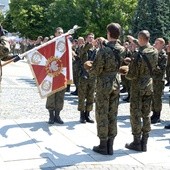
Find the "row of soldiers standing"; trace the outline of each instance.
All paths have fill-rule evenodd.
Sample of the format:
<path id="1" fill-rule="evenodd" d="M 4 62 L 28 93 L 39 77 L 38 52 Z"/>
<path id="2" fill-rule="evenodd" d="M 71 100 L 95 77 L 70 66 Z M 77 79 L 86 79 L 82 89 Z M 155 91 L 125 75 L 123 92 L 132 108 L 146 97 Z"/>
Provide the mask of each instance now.
<path id="1" fill-rule="evenodd" d="M 157 49 L 159 54 L 158 58 L 158 62 L 157 69 L 152 72 L 151 74 L 153 74 L 153 89 L 154 93 L 153 94 L 152 107 L 152 111 L 153 113 L 151 117 L 151 122 L 152 124 L 159 123 L 160 121 L 161 112 L 162 108 L 162 96 L 164 89 L 164 87 L 169 85 L 170 73 L 170 45 L 165 46 L 165 40 L 162 38 L 157 38 L 155 41 L 153 46 Z M 127 98 L 122 99 L 125 101 L 129 101 L 130 97 L 130 87 L 131 81 L 127 79 L 125 75 L 121 75 L 121 77 L 122 83 L 124 87 L 122 90 L 122 92 L 125 88 L 127 90 L 128 94 Z M 128 54 L 132 52 L 130 51 L 135 51 L 136 45 L 133 47 L 126 42 L 126 47 L 125 45 L 128 58 L 131 54 L 130 55 Z M 129 36 L 128 36 L 131 41 L 133 40 L 133 37 Z M 165 80 L 167 80 L 167 82 L 165 85 Z M 165 76 L 166 74 L 166 78 Z"/>
<path id="2" fill-rule="evenodd" d="M 150 130 L 151 130 L 150 123 L 157 122 L 160 118 L 160 114 L 162 107 L 162 102 L 161 98 L 164 87 L 165 79 L 164 81 L 167 59 L 167 55 L 163 48 L 165 47 L 165 42 L 162 38 L 158 38 L 155 42 L 154 47 L 149 44 L 150 34 L 147 30 L 140 31 L 136 40 L 133 36 L 128 36 L 128 40 L 133 47 L 131 51 L 127 52 L 118 39 L 120 34 L 120 24 L 112 23 L 107 26 L 107 40 L 101 37 L 94 40 L 94 34 L 92 33 L 88 34 L 86 38 L 86 43 L 82 45 L 78 44 L 78 48 L 75 49 L 74 61 L 73 62 L 74 80 L 78 94 L 78 109 L 80 112 L 80 122 L 83 123 L 89 122 L 91 123 L 95 122 L 90 117 L 90 111 L 92 110 L 94 99 L 94 95 L 95 93 L 96 107 L 95 113 L 97 125 L 97 134 L 100 140 L 100 144 L 92 149 L 97 153 L 113 155 L 113 141 L 117 134 L 117 114 L 119 99 L 119 90 L 120 88 L 118 76 L 118 72 L 124 75 L 130 82 L 130 86 L 129 90 L 130 96 L 130 118 L 133 137 L 134 135 L 134 140 L 131 144 L 126 144 L 126 148 L 139 151 L 147 151 L 147 143 Z M 170 52 L 170 44 L 167 48 L 168 55 Z M 154 114 L 150 117 L 151 107 Z M 82 36 L 78 41 L 82 40 Z"/>

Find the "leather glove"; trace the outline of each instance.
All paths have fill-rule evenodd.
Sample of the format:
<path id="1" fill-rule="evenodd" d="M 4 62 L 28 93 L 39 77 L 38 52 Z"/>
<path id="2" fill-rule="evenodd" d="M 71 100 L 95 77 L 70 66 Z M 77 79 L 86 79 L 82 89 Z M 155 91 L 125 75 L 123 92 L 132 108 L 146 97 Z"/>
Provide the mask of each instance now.
<path id="1" fill-rule="evenodd" d="M 16 62 L 22 59 L 17 55 L 14 55 L 13 58 L 14 58 L 13 62 Z"/>
<path id="2" fill-rule="evenodd" d="M 89 70 L 93 67 L 92 66 L 93 61 L 86 61 L 84 64 L 84 65 L 85 70 Z"/>

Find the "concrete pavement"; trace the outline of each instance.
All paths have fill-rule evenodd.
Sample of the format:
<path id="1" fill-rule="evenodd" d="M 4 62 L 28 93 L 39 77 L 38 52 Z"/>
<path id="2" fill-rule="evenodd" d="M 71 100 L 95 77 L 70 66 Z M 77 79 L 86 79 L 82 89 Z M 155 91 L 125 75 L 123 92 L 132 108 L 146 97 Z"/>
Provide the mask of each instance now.
<path id="1" fill-rule="evenodd" d="M 48 114 L 45 108 L 45 100 L 40 99 L 37 89 L 32 78 L 28 65 L 23 61 L 17 63 L 4 67 L 3 72 L 2 92 L 0 94 L 0 170 L 40 170 L 38 169 L 46 170 L 65 169 L 69 170 L 82 169 L 105 169 L 109 170 L 118 169 L 138 169 L 155 169 L 170 169 L 170 130 L 163 129 L 166 122 L 170 118 L 168 102 L 168 90 L 166 87 L 163 99 L 163 107 L 162 122 L 156 125 L 152 125 L 152 129 L 148 143 L 148 152 L 137 152 L 128 150 L 124 147 L 126 142 L 131 142 L 132 138 L 129 117 L 129 104 L 121 101 L 121 99 L 125 94 L 121 94 L 118 118 L 118 134 L 114 143 L 114 156 L 106 156 L 98 154 L 92 151 L 93 146 L 100 144 L 96 132 L 96 124 L 79 124 L 79 114 L 77 110 L 77 97 L 66 93 L 65 98 L 65 105 L 61 115 L 65 123 L 61 125 L 56 124 L 52 125 L 47 125 Z M 94 110 L 91 115 L 94 119 Z M 74 86 L 72 86 L 70 90 L 74 90 Z"/>

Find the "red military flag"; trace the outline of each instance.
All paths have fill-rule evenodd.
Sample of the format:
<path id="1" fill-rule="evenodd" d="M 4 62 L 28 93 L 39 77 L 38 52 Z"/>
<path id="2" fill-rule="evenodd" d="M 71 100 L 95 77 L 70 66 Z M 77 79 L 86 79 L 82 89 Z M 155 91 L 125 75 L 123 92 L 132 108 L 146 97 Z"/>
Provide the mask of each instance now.
<path id="1" fill-rule="evenodd" d="M 29 64 L 36 82 L 40 95 L 43 98 L 63 89 L 66 88 L 67 84 L 68 81 L 72 80 L 72 52 L 71 43 L 68 38 L 68 35 L 64 34 L 62 36 L 54 38 L 54 39 L 27 52 L 26 51 L 26 56 L 25 56 Z"/>

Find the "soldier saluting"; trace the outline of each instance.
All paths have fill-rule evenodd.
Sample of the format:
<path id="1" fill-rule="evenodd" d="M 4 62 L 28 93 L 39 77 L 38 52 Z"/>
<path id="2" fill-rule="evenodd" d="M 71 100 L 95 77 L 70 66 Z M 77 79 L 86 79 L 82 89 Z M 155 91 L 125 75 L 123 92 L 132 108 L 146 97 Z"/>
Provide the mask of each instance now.
<path id="1" fill-rule="evenodd" d="M 150 45 L 149 41 L 150 39 L 150 34 L 147 30 L 143 30 L 138 33 L 138 40 L 134 39 L 132 36 L 128 36 L 129 40 L 132 43 L 138 43 L 139 49 L 138 47 L 138 52 L 134 53 L 134 58 L 131 62 L 129 66 L 129 70 L 127 74 L 126 73 L 126 78 L 130 79 L 131 81 L 131 87 L 130 92 L 131 96 L 130 101 L 130 119 L 132 131 L 132 136 L 133 134 L 134 140 L 130 144 L 126 144 L 125 147 L 132 150 L 141 151 L 147 151 L 147 142 L 151 128 L 150 111 L 151 113 L 151 104 L 153 92 L 153 86 L 152 73 L 156 68 L 158 60 L 158 53 L 157 49 Z"/>
<path id="2" fill-rule="evenodd" d="M 94 75 L 97 77 L 96 96 L 96 111 L 95 111 L 97 127 L 97 134 L 100 140 L 100 144 L 93 147 L 93 151 L 105 155 L 113 155 L 113 143 L 115 138 L 117 134 L 117 119 L 119 99 L 119 91 L 120 87 L 119 82 L 117 78 L 117 74 L 119 70 L 120 64 L 122 62 L 125 55 L 125 48 L 120 45 L 119 37 L 121 32 L 121 26 L 117 23 L 110 23 L 107 27 L 107 38 L 108 42 L 104 44 L 104 41 L 101 37 L 100 40 L 104 46 L 103 48 L 100 48 L 96 55 L 95 61 L 87 61 L 85 64 L 86 69 L 89 69 L 90 76 Z"/>

